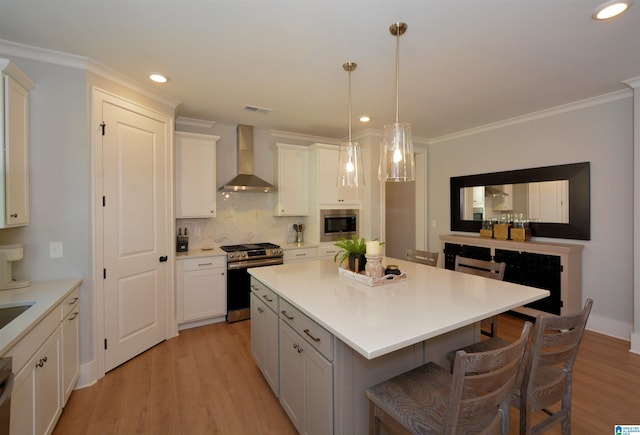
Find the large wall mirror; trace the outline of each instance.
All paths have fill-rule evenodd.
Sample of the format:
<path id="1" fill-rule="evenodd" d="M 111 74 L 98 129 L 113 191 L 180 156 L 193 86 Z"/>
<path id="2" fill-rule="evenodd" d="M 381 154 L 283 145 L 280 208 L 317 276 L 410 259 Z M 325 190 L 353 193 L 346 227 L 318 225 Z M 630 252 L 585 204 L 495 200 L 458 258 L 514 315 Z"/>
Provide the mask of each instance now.
<path id="1" fill-rule="evenodd" d="M 456 177 L 451 177 L 451 231 L 479 232 L 483 221 L 492 218 L 499 218 L 506 214 L 517 217 L 522 217 L 530 221 L 532 236 L 584 240 L 590 240 L 590 162 L 579 163 Z"/>

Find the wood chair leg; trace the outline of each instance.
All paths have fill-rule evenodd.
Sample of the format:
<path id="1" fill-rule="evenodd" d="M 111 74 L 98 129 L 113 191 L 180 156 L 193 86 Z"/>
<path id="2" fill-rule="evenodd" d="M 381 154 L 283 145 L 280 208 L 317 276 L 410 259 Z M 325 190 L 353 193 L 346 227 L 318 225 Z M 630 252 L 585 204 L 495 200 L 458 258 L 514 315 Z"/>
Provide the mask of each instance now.
<path id="1" fill-rule="evenodd" d="M 369 404 L 370 411 L 369 412 L 369 435 L 379 435 L 380 433 L 380 423 L 379 419 L 376 418 L 375 406 L 371 401 Z"/>

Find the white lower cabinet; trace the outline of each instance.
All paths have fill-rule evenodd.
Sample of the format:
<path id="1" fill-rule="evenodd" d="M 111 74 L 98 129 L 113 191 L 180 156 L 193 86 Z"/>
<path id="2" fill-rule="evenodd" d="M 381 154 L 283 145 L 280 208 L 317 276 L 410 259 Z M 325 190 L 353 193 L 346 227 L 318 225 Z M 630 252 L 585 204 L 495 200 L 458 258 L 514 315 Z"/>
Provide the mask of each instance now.
<path id="1" fill-rule="evenodd" d="M 226 256 L 213 256 L 178 260 L 176 264 L 178 322 L 179 324 L 200 320 L 225 316 L 226 312 Z"/>
<path id="2" fill-rule="evenodd" d="M 332 244 L 330 245 L 322 245 L 317 248 L 317 258 L 320 259 L 335 258 L 336 254 L 340 251 L 340 248 Z"/>
<path id="3" fill-rule="evenodd" d="M 285 301 L 281 299 L 280 304 L 281 315 L 279 331 L 280 341 L 280 402 L 300 434 L 333 434 L 333 365 L 331 360 L 333 356 L 333 336 Z"/>
<path id="4" fill-rule="evenodd" d="M 10 433 L 14 435 L 37 435 L 48 434 L 52 432 L 66 402 L 77 381 L 79 372 L 79 314 L 79 289 L 75 289 L 59 303 L 19 341 L 5 354 L 12 357 L 13 370 L 16 375 L 11 400 Z"/>
<path id="5" fill-rule="evenodd" d="M 65 316 L 61 325 L 62 345 L 62 355 L 64 363 L 62 366 L 62 404 L 65 406 L 78 380 L 80 367 L 79 346 L 79 298 L 73 294 L 71 299 L 67 300 L 63 305 L 67 311 Z"/>
<path id="6" fill-rule="evenodd" d="M 16 376 L 11 401 L 11 408 L 10 433 L 14 435 L 37 434 L 47 434 L 51 433 L 62 411 L 60 375 L 61 353 L 61 329 L 59 325 L 55 331 Z"/>
<path id="7" fill-rule="evenodd" d="M 283 262 L 286 264 L 296 262 L 308 261 L 316 259 L 317 248 L 297 248 L 295 249 L 285 249 L 283 255 Z"/>
<path id="8" fill-rule="evenodd" d="M 260 294 L 252 291 L 251 298 L 251 352 L 254 359 L 277 398 L 279 394 L 279 366 L 278 343 L 278 316 L 268 303 L 261 300 Z"/>

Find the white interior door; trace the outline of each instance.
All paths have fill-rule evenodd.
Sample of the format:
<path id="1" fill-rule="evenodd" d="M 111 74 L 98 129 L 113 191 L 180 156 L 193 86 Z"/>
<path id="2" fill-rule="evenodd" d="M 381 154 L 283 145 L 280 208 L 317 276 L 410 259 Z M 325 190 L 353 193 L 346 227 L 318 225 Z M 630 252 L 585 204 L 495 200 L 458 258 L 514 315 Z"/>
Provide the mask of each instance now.
<path id="1" fill-rule="evenodd" d="M 169 221 L 166 210 L 171 206 L 169 183 L 171 179 L 169 150 L 170 142 L 164 122 L 137 112 L 130 107 L 103 100 L 101 106 L 104 131 L 102 136 L 103 202 L 103 252 L 104 278 L 103 282 L 105 350 L 104 355 L 104 372 L 108 371 L 165 339 L 167 333 L 168 275 L 172 262 L 168 261 L 168 243 Z"/>

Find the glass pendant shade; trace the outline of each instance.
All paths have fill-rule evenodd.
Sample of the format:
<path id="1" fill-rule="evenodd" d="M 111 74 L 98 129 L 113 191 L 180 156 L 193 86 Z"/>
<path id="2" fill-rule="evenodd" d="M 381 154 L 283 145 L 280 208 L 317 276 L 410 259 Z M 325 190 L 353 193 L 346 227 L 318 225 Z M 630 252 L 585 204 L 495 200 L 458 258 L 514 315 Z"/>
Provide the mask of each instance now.
<path id="1" fill-rule="evenodd" d="M 401 123 L 398 121 L 399 115 L 399 44 L 400 36 L 406 32 L 407 28 L 406 23 L 399 22 L 391 25 L 389 29 L 391 34 L 396 37 L 396 112 L 395 123 L 385 125 L 381 150 L 378 179 L 385 182 L 389 181 L 398 182 L 415 181 L 415 163 L 412 140 L 411 127 L 409 123 Z"/>
<path id="2" fill-rule="evenodd" d="M 357 64 L 353 62 L 348 62 L 343 65 L 343 69 L 348 72 L 349 77 L 348 94 L 348 141 L 340 145 L 338 162 L 337 183 L 337 187 L 350 187 L 355 188 L 364 185 L 364 176 L 361 150 L 357 142 L 353 142 L 351 138 L 351 73 L 356 69 Z"/>
<path id="3" fill-rule="evenodd" d="M 383 181 L 402 182 L 415 180 L 415 163 L 411 131 L 411 125 L 408 123 L 392 123 L 384 126 L 384 130 L 379 171 L 379 179 Z"/>
<path id="4" fill-rule="evenodd" d="M 337 185 L 340 187 L 358 187 L 364 184 L 364 179 L 362 157 L 361 149 L 357 142 L 349 142 L 341 143 L 339 153 L 338 170 Z"/>

